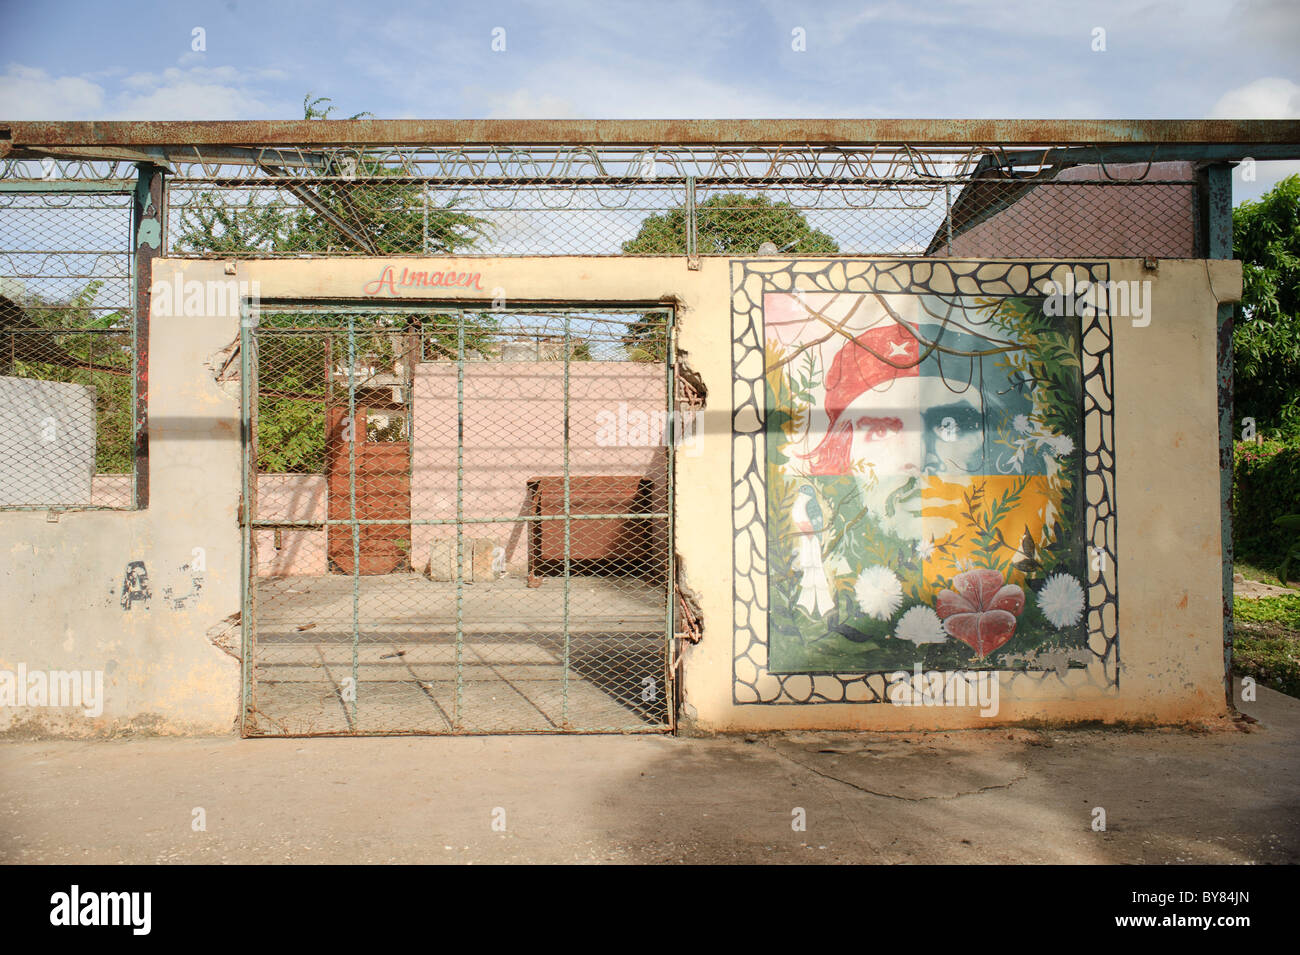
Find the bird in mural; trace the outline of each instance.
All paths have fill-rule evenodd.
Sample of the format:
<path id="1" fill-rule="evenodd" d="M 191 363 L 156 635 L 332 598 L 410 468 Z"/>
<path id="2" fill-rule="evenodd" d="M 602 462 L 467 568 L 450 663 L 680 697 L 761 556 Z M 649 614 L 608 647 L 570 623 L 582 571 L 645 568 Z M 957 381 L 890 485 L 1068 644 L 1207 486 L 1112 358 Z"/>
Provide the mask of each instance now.
<path id="1" fill-rule="evenodd" d="M 834 605 L 822 559 L 821 536 L 825 526 L 823 513 L 812 486 L 805 484 L 798 489 L 791 516 L 792 520 L 800 534 L 798 553 L 798 565 L 802 571 L 798 604 L 814 617 L 821 617 L 833 609 Z"/>
<path id="2" fill-rule="evenodd" d="M 1036 546 L 1032 535 L 1026 526 L 1020 545 L 1012 559 L 1013 566 L 1027 574 L 1036 569 L 1041 569 L 1042 565 L 1038 560 Z"/>

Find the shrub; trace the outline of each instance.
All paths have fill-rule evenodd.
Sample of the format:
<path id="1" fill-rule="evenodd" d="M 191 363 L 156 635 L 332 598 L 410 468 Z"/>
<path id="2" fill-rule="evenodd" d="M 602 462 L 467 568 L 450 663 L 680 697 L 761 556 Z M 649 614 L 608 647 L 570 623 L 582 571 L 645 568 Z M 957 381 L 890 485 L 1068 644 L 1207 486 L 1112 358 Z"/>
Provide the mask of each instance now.
<path id="1" fill-rule="evenodd" d="M 1237 442 L 1234 452 L 1233 527 L 1235 557 L 1264 567 L 1277 568 L 1294 542 L 1294 535 L 1274 521 L 1282 515 L 1300 513 L 1300 441 L 1288 442 L 1270 440 L 1261 445 L 1248 442 Z"/>

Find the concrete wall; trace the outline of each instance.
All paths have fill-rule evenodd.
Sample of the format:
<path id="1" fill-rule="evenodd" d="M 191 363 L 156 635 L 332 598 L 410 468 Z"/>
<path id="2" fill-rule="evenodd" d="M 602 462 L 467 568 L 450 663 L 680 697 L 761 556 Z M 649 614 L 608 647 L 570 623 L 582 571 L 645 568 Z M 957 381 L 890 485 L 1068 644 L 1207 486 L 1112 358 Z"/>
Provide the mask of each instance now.
<path id="1" fill-rule="evenodd" d="M 231 732 L 238 712 L 239 662 L 218 644 L 230 645 L 227 618 L 240 607 L 240 455 L 237 386 L 214 381 L 215 357 L 238 336 L 234 313 L 197 318 L 154 315 L 150 330 L 150 508 L 140 512 L 73 512 L 48 521 L 46 513 L 0 512 L 0 591 L 6 619 L 22 623 L 0 630 L 0 668 L 99 669 L 105 673 L 105 707 L 97 719 L 68 710 L 17 708 L 0 711 L 0 727 L 16 723 L 47 732 L 85 733 L 144 726 L 172 732 Z M 1111 279 L 1151 281 L 1153 319 L 1145 329 L 1117 320 L 1114 330 L 1118 531 L 1120 579 L 1120 688 L 1112 694 L 1045 679 L 1035 692 L 1003 697 L 996 721 L 1106 719 L 1179 721 L 1223 712 L 1215 335 L 1216 305 L 1240 296 L 1239 263 L 1163 260 L 1155 273 L 1133 260 L 1111 261 Z M 680 352 L 709 388 L 697 453 L 677 457 L 677 547 L 685 582 L 699 596 L 705 638 L 684 653 L 684 719 L 703 730 L 815 727 L 909 728 L 989 724 L 965 710 L 864 705 L 753 706 L 733 703 L 733 596 L 731 262 L 706 258 L 697 271 L 675 258 L 482 258 L 458 260 L 456 269 L 481 273 L 483 289 L 505 287 L 513 302 L 673 302 L 678 312 Z M 415 266 L 418 260 L 240 261 L 235 279 L 259 282 L 262 296 L 357 298 L 387 265 Z M 154 277 L 183 270 L 185 279 L 229 281 L 221 263 L 159 259 Z M 154 598 L 122 605 L 122 582 L 133 560 L 146 564 Z M 424 298 L 450 298 L 456 290 L 421 289 Z"/>
<path id="2" fill-rule="evenodd" d="M 80 735 L 133 731 L 231 733 L 238 710 L 240 678 L 238 662 L 207 637 L 240 607 L 240 535 L 237 514 L 240 493 L 239 396 L 220 389 L 206 363 L 238 335 L 238 316 L 233 313 L 200 317 L 152 316 L 150 331 L 150 507 L 142 511 L 68 511 L 53 519 L 45 512 L 0 512 L 0 607 L 11 624 L 0 635 L 0 669 L 101 671 L 105 698 L 102 714 L 90 718 L 80 708 L 0 707 L 0 729 Z M 122 601 L 123 582 L 137 560 L 147 575 L 150 598 Z M 185 263 L 186 274 L 193 279 L 225 280 L 222 263 Z"/>

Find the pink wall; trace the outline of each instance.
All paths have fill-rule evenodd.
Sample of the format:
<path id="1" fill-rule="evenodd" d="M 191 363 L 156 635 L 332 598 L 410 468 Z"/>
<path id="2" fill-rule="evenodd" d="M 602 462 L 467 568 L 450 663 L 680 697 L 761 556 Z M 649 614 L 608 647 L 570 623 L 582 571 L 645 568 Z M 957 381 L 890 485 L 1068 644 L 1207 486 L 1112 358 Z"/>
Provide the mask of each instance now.
<path id="1" fill-rule="evenodd" d="M 257 519 L 265 521 L 324 521 L 326 517 L 326 481 L 323 475 L 295 474 L 263 474 L 258 476 L 257 493 Z M 326 551 L 326 537 L 324 529 L 284 529 L 280 530 L 281 548 L 275 548 L 275 530 L 264 528 L 256 531 L 258 576 L 287 575 L 322 575 L 327 572 Z"/>
<path id="2" fill-rule="evenodd" d="M 528 507 L 526 483 L 530 478 L 563 475 L 564 439 L 563 365 L 559 362 L 484 362 L 466 363 L 464 381 L 464 462 L 465 474 L 464 513 L 467 518 L 517 515 Z M 640 475 L 656 481 L 656 510 L 665 510 L 665 450 L 658 432 L 667 405 L 665 372 L 662 365 L 595 361 L 570 363 L 570 466 L 572 495 L 582 493 L 577 479 L 583 476 Z M 416 519 L 456 517 L 457 380 L 455 363 L 434 362 L 418 364 L 415 375 L 412 516 Z M 526 571 L 528 534 L 524 522 L 501 522 L 466 528 L 466 537 L 484 538 L 505 549 L 508 571 L 517 575 Z M 449 528 L 413 527 L 414 560 L 417 571 L 425 567 L 434 538 L 455 536 Z"/>

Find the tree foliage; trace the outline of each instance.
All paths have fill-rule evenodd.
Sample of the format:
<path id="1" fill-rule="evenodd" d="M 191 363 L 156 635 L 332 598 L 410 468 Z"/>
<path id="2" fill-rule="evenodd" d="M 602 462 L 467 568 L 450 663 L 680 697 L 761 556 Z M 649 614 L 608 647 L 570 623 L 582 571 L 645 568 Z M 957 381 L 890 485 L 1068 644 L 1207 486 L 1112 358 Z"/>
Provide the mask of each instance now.
<path id="1" fill-rule="evenodd" d="M 259 188 L 200 191 L 185 206 L 175 247 L 182 252 L 233 254 L 256 252 L 314 254 L 367 252 L 378 255 L 415 254 L 451 254 L 471 248 L 486 234 L 487 221 L 456 208 L 461 200 L 453 199 L 442 206 L 430 200 L 423 187 L 401 179 L 408 171 L 392 164 L 384 153 L 339 149 L 321 150 L 322 168 L 311 176 L 281 185 L 270 198 Z M 320 108 L 327 98 L 304 99 L 304 119 L 326 119 L 334 107 Z"/>
<path id="2" fill-rule="evenodd" d="M 185 206 L 175 246 L 180 251 L 209 255 L 366 253 L 375 255 L 452 254 L 470 249 L 486 234 L 487 222 L 457 208 L 458 200 L 439 205 L 384 153 L 324 148 L 322 169 L 302 179 L 277 181 L 269 196 L 264 188 L 201 191 Z M 326 370 L 338 363 L 341 336 L 334 336 L 334 355 L 325 336 L 273 334 L 273 328 L 293 329 L 302 317 L 282 312 L 263 317 L 258 356 L 258 469 L 267 472 L 319 473 L 324 470 L 326 437 L 324 408 L 328 400 L 337 400 Z M 392 367 L 398 362 L 403 331 L 415 331 L 426 359 L 454 357 L 458 338 L 454 323 L 423 324 L 414 316 L 386 315 L 360 319 L 355 349 L 375 366 Z M 466 312 L 466 349 L 482 348 L 501 325 L 495 315 Z M 325 120 L 333 110 L 328 99 L 308 96 L 303 101 L 305 120 Z M 310 325 L 344 328 L 344 318 L 315 312 Z"/>
<path id="3" fill-rule="evenodd" d="M 772 202 L 766 196 L 724 193 L 713 196 L 697 207 L 697 250 L 702 254 L 739 255 L 756 254 L 764 242 L 772 242 L 780 252 L 803 255 L 832 254 L 838 252 L 838 244 L 827 234 L 810 227 L 802 212 L 787 202 Z M 650 216 L 643 221 L 637 236 L 622 245 L 624 254 L 686 254 L 686 211 L 683 206 L 664 213 Z"/>
<path id="4" fill-rule="evenodd" d="M 824 255 L 838 253 L 839 246 L 827 233 L 811 228 L 802 212 L 788 202 L 773 202 L 764 195 L 721 193 L 699 204 L 696 210 L 697 250 L 700 254 L 755 255 L 766 241 L 772 243 L 779 253 L 797 255 Z M 664 213 L 647 216 L 634 238 L 622 244 L 622 253 L 645 255 L 684 255 L 687 251 L 687 210 L 682 206 Z M 634 360 L 663 361 L 666 353 L 666 332 L 660 315 L 647 315 L 631 322 L 625 342 Z"/>
<path id="5" fill-rule="evenodd" d="M 1259 430 L 1274 432 L 1289 437 L 1300 437 L 1300 175 L 1291 175 L 1256 202 L 1244 202 L 1233 211 L 1234 256 L 1243 262 L 1244 294 L 1236 312 L 1233 336 L 1236 420 L 1253 416 Z"/>

